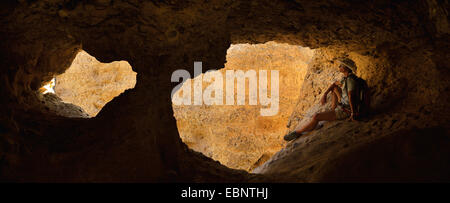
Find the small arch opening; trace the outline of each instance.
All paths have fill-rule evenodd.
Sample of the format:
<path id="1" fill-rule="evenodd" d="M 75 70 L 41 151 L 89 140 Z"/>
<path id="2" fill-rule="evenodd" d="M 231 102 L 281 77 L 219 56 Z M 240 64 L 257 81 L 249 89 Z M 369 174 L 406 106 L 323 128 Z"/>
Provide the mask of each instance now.
<path id="1" fill-rule="evenodd" d="M 126 61 L 116 61 L 109 63 L 104 63 L 100 62 L 94 57 L 82 50 L 77 54 L 70 67 L 62 74 L 54 76 L 53 79 L 43 85 L 39 90 L 41 95 L 41 99 L 50 111 L 54 111 L 58 115 L 69 117 L 81 117 L 86 118 L 95 117 L 106 104 L 126 90 L 134 88 L 136 83 L 136 77 L 137 73 L 133 71 L 131 65 Z"/>

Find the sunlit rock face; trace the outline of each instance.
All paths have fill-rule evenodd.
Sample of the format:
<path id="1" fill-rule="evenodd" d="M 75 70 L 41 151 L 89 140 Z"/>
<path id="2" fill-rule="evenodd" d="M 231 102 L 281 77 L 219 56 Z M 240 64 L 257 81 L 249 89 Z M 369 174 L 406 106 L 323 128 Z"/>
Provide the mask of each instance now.
<path id="1" fill-rule="evenodd" d="M 92 117 L 97 115 L 104 105 L 126 90 L 134 87 L 136 83 L 136 74 L 128 62 L 124 61 L 117 61 L 109 63 L 101 63 L 94 57 L 84 51 L 80 51 L 77 55 L 72 64 L 64 73 L 56 77 L 56 84 L 54 88 L 56 95 L 60 97 L 63 102 L 75 104 L 83 109 Z"/>
<path id="2" fill-rule="evenodd" d="M 356 75 L 366 80 L 370 88 L 372 99 L 371 107 L 372 111 L 372 116 L 364 120 L 352 122 L 344 121 L 325 122 L 322 127 L 286 144 L 284 148 L 275 154 L 266 162 L 253 170 L 254 173 L 275 174 L 283 174 L 287 176 L 294 176 L 306 182 L 349 182 L 422 181 L 449 181 L 450 177 L 445 170 L 450 167 L 449 161 L 449 150 L 441 143 L 449 143 L 448 133 L 443 126 L 447 126 L 448 115 L 439 112 L 445 112 L 444 100 L 448 100 L 448 95 L 443 93 L 450 84 L 437 73 L 444 71 L 425 54 L 426 50 L 409 51 L 410 55 L 405 60 L 393 62 L 380 57 L 366 56 L 354 52 L 344 53 L 334 50 L 316 48 L 316 52 L 308 68 L 302 88 L 302 93 L 289 121 L 288 126 L 291 131 L 310 121 L 314 113 L 330 110 L 330 102 L 322 106 L 318 103 L 324 92 L 334 81 L 341 79 L 343 75 L 337 71 L 338 64 L 332 62 L 333 57 L 346 56 L 354 61 L 358 68 Z M 389 53 L 393 58 L 399 57 L 400 53 Z M 421 72 L 420 67 L 427 67 L 426 71 Z"/>
<path id="3" fill-rule="evenodd" d="M 249 80 L 246 85 L 246 100 L 245 105 L 204 105 L 198 106 L 190 105 L 174 106 L 174 115 L 177 120 L 177 125 L 182 139 L 189 147 L 210 157 L 231 168 L 250 170 L 263 163 L 285 145 L 282 137 L 286 131 L 286 123 L 298 98 L 308 64 L 315 52 L 311 49 L 298 46 L 268 42 L 269 43 L 252 45 L 248 44 L 241 44 L 231 45 L 227 52 L 227 62 L 224 68 L 220 70 L 225 84 L 226 70 L 241 70 L 245 72 L 249 70 L 255 70 L 258 74 L 258 70 L 279 70 L 279 112 L 273 116 L 263 116 L 259 113 L 262 107 L 258 99 L 258 105 L 249 105 Z M 203 90 L 212 83 L 203 82 Z M 237 97 L 237 84 L 234 88 L 235 100 Z M 271 86 L 268 84 L 268 97 L 270 97 Z M 224 104 L 226 103 L 225 98 L 226 93 L 224 87 Z M 266 78 L 270 81 L 270 73 Z M 183 93 L 179 90 L 178 94 Z"/>

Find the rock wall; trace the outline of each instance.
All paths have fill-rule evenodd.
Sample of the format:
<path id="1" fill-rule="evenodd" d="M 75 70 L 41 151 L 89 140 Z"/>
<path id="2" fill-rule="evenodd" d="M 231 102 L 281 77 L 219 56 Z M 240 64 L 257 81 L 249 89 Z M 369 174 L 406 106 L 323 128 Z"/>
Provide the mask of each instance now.
<path id="1" fill-rule="evenodd" d="M 448 2 L 432 0 L 392 1 L 315 1 L 253 0 L 231 1 L 227 0 L 209 1 L 198 0 L 144 1 L 85 1 L 44 0 L 40 1 L 0 1 L 0 63 L 0 135 L 0 181 L 53 182 L 250 182 L 263 181 L 323 181 L 327 174 L 342 174 L 346 164 L 331 164 L 333 160 L 340 163 L 354 163 L 347 160 L 366 160 L 364 156 L 354 153 L 344 156 L 345 148 L 366 139 L 370 135 L 389 136 L 396 132 L 389 128 L 404 124 L 406 132 L 414 130 L 409 124 L 419 123 L 420 135 L 430 143 L 440 142 L 444 145 L 410 145 L 426 156 L 421 159 L 408 159 L 427 165 L 423 160 L 435 160 L 436 154 L 447 153 L 445 142 L 428 135 L 439 133 L 443 136 L 448 136 L 447 130 L 428 130 L 433 126 L 448 129 L 449 77 L 449 54 Z M 300 147 L 291 157 L 278 167 L 264 170 L 262 175 L 248 173 L 242 170 L 232 170 L 209 158 L 191 150 L 180 140 L 169 94 L 174 86 L 170 81 L 171 72 L 184 67 L 193 73 L 193 61 L 202 61 L 205 67 L 213 69 L 223 68 L 230 44 L 274 41 L 352 55 L 359 66 L 367 60 L 367 77 L 371 85 L 376 87 L 380 115 L 390 118 L 390 113 L 406 116 L 408 112 L 419 112 L 420 117 L 410 113 L 407 120 L 391 119 L 375 123 L 370 132 L 358 131 L 358 125 L 352 123 L 355 136 L 338 122 L 322 136 L 313 137 L 324 141 L 307 143 L 311 148 Z M 43 83 L 67 69 L 81 48 L 103 62 L 126 60 L 138 74 L 135 88 L 125 92 L 108 103 L 96 117 L 91 119 L 67 118 L 46 111 L 36 92 Z M 397 146 L 388 139 L 375 146 L 379 149 Z M 429 180 L 444 180 L 445 174 L 429 172 Z M 400 180 L 413 180 L 419 172 L 412 170 Z M 402 162 L 401 155 L 396 164 L 404 169 L 411 162 Z M 307 167 L 305 160 L 320 161 L 313 167 Z M 381 169 L 377 174 L 365 173 L 375 177 L 388 173 Z M 316 176 L 306 171 L 327 172 Z M 449 171 L 448 166 L 442 165 L 439 171 Z M 320 76 L 310 72 L 310 80 Z M 326 137 L 340 139 L 334 142 Z M 409 117 L 419 119 L 413 123 Z M 369 163 L 379 163 L 382 158 Z M 378 63 L 385 68 L 377 69 Z M 341 157 L 351 157 L 344 161 Z M 439 153 L 426 153 L 433 150 Z"/>
<path id="2" fill-rule="evenodd" d="M 59 98 L 56 94 L 50 93 L 46 94 L 40 95 L 40 99 L 43 103 L 45 109 L 47 113 L 52 113 L 60 116 L 76 118 L 89 118 L 90 116 L 84 109 L 76 105 L 69 103 L 63 102 L 60 97 Z"/>
<path id="3" fill-rule="evenodd" d="M 286 130 L 286 123 L 293 108 L 293 104 L 298 98 L 300 94 L 299 89 L 302 85 L 307 65 L 314 54 L 313 50 L 292 45 L 270 42 L 263 44 L 252 45 L 248 44 L 239 44 L 233 45 L 228 49 L 225 67 L 219 70 L 225 78 L 226 70 L 240 70 L 244 71 L 253 70 L 258 74 L 259 70 L 279 70 L 279 99 L 278 103 L 279 111 L 275 116 L 263 116 L 259 113 L 261 108 L 267 108 L 258 101 L 258 105 L 249 105 L 249 84 L 246 84 L 246 100 L 245 105 L 204 105 L 199 106 L 189 105 L 174 105 L 174 115 L 177 120 L 177 125 L 181 138 L 189 147 L 206 155 L 231 168 L 241 169 L 249 171 L 261 164 L 284 146 L 282 137 Z M 234 98 L 237 99 L 237 85 L 234 85 Z M 271 86 L 269 82 L 268 87 L 268 96 L 270 97 Z M 212 83 L 204 82 L 203 89 Z M 188 81 L 193 86 L 193 80 Z M 270 83 L 270 74 L 267 79 Z M 223 103 L 226 103 L 224 95 Z M 178 94 L 183 93 L 180 89 Z"/>
<path id="4" fill-rule="evenodd" d="M 56 84 L 54 89 L 56 94 L 61 98 L 63 102 L 74 104 L 81 107 L 85 111 L 92 117 L 96 116 L 98 112 L 102 109 L 104 105 L 123 92 L 128 89 L 134 88 L 136 81 L 136 73 L 133 71 L 131 66 L 125 61 L 118 61 L 110 63 L 101 63 L 85 51 L 81 51 L 77 55 L 71 65 L 63 74 L 56 76 Z"/>
<path id="5" fill-rule="evenodd" d="M 405 52 L 399 50 L 390 52 L 388 59 L 376 57 L 378 54 L 366 56 L 351 52 L 346 54 L 339 53 L 334 50 L 319 49 L 309 67 L 302 89 L 304 93 L 300 97 L 300 101 L 294 110 L 290 124 L 290 130 L 300 127 L 310 120 L 314 113 L 330 110 L 328 105 L 320 106 L 319 101 L 323 93 L 332 82 L 343 77 L 337 70 L 337 64 L 331 63 L 330 58 L 345 55 L 354 60 L 358 68 L 357 75 L 367 80 L 368 84 L 371 89 L 373 115 L 369 118 L 358 122 L 340 121 L 326 122 L 322 128 L 315 130 L 289 143 L 264 164 L 252 171 L 258 173 L 295 176 L 305 182 L 339 182 L 434 181 L 448 181 L 450 178 L 444 168 L 449 167 L 448 162 L 447 149 L 439 144 L 449 139 L 447 122 L 448 116 L 441 113 L 447 111 L 441 104 L 448 103 L 448 82 L 444 82 L 442 75 L 448 74 L 448 68 L 442 68 L 441 64 L 432 62 L 439 54 L 432 56 L 424 54 L 425 50 L 420 50 Z M 419 73 L 422 67 L 428 68 Z M 437 142 L 432 140 L 442 140 Z"/>

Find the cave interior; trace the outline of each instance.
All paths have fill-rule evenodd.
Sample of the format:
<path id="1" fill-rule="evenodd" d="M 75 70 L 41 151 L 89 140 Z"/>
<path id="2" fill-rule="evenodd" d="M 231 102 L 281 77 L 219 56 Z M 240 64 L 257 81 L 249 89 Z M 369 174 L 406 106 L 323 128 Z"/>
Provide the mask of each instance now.
<path id="1" fill-rule="evenodd" d="M 449 86 L 450 80 L 449 51 L 448 1 L 434 0 L 395 1 L 321 0 L 314 1 L 262 0 L 238 1 L 224 0 L 212 1 L 198 0 L 126 1 L 9 0 L 1 1 L 0 28 L 0 60 L 2 64 L 0 75 L 0 181 L 5 182 L 330 182 L 423 181 L 450 181 Z M 314 54 L 307 66 L 299 97 L 290 106 L 294 118 L 301 118 L 319 101 L 320 96 L 337 76 L 335 58 L 344 56 L 352 59 L 358 67 L 358 75 L 366 80 L 371 88 L 373 116 L 369 121 L 359 123 L 342 121 L 331 123 L 304 139 L 300 139 L 288 144 L 250 172 L 245 170 L 232 169 L 188 147 L 180 138 L 170 93 L 176 84 L 170 82 L 171 74 L 178 69 L 185 69 L 194 75 L 194 61 L 203 61 L 203 71 L 225 68 L 228 48 L 233 44 L 263 44 L 271 41 L 314 49 Z M 65 72 L 82 49 L 101 62 L 127 61 L 137 74 L 135 87 L 127 90 L 107 103 L 95 117 L 58 115 L 49 105 L 69 115 L 80 114 L 80 109 L 75 105 L 64 105 L 59 98 L 43 98 L 38 89 L 55 76 Z M 288 128 L 292 130 L 300 120 L 290 118 Z"/>

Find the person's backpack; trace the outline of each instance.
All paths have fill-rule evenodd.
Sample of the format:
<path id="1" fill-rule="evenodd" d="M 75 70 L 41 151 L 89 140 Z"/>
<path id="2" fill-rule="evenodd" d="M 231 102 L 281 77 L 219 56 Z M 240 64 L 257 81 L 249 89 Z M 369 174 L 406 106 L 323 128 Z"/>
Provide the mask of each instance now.
<path id="1" fill-rule="evenodd" d="M 368 117 L 370 113 L 370 90 L 365 80 L 353 74 L 352 73 L 352 77 L 356 82 L 357 86 L 356 91 L 357 96 L 357 100 L 353 101 L 356 103 L 356 109 L 358 113 L 357 119 L 360 119 Z"/>

